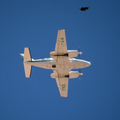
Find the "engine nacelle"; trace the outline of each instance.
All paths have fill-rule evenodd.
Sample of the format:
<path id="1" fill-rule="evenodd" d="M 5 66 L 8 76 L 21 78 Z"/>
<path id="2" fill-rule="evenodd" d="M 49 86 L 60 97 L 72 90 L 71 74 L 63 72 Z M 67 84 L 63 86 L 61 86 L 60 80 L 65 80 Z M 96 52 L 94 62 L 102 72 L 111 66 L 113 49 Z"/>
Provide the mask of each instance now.
<path id="1" fill-rule="evenodd" d="M 77 78 L 79 76 L 79 72 L 77 71 L 70 71 L 69 74 L 69 78 Z"/>
<path id="2" fill-rule="evenodd" d="M 50 52 L 50 56 L 52 57 L 57 56 L 65 56 L 72 57 L 76 57 L 80 54 L 81 56 L 82 52 L 78 52 L 77 50 L 68 50 L 67 53 L 63 54 L 55 54 L 55 51 Z"/>
<path id="3" fill-rule="evenodd" d="M 84 74 L 77 72 L 79 71 L 70 71 L 68 75 L 60 76 L 62 78 L 77 78 L 78 76 L 82 76 Z M 51 76 L 51 78 L 57 78 L 58 77 L 57 74 L 53 73 L 49 76 Z"/>
<path id="4" fill-rule="evenodd" d="M 66 51 L 68 52 L 68 57 L 77 57 L 79 53 L 77 50 L 70 50 Z"/>
<path id="5" fill-rule="evenodd" d="M 58 78 L 57 74 L 53 73 L 50 74 L 51 78 Z"/>

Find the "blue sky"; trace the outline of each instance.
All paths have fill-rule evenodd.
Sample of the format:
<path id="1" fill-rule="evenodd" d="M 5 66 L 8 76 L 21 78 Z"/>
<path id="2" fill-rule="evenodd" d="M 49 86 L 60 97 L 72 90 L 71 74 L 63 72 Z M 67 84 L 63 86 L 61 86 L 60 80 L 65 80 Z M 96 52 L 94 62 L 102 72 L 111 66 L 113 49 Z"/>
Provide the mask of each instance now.
<path id="1" fill-rule="evenodd" d="M 0 57 L 1 55 L 0 64 L 0 120 L 49 120 L 47 119 L 56 120 L 67 120 L 65 119 L 74 120 L 116 120 L 120 120 L 120 77 L 119 73 L 120 69 L 120 9 L 120 1 L 118 0 L 55 0 L 50 1 L 48 0 L 10 0 L 0 0 Z M 67 47 L 74 50 L 80 47 L 82 52 L 81 59 L 89 61 L 93 64 L 89 68 L 82 69 L 83 75 L 81 80 L 77 79 L 69 79 L 68 98 L 61 98 L 57 86 L 56 81 L 50 77 L 52 70 L 46 70 L 41 68 L 33 67 L 32 71 L 32 75 L 30 79 L 25 78 L 23 64 L 19 54 L 24 52 L 24 47 L 30 47 L 32 57 L 36 59 L 39 58 L 49 57 L 49 53 L 54 50 L 56 41 L 57 33 L 58 29 L 65 29 L 66 33 Z M 84 12 L 78 11 L 78 9 L 83 6 L 90 6 L 90 9 Z"/>

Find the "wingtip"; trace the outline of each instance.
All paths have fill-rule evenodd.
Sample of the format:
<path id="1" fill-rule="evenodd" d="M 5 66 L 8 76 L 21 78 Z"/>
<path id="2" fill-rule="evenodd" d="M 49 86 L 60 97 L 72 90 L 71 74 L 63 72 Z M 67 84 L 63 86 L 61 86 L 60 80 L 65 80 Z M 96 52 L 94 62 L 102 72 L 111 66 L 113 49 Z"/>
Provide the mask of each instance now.
<path id="1" fill-rule="evenodd" d="M 65 31 L 65 29 L 60 29 L 62 30 L 58 30 L 61 31 Z"/>

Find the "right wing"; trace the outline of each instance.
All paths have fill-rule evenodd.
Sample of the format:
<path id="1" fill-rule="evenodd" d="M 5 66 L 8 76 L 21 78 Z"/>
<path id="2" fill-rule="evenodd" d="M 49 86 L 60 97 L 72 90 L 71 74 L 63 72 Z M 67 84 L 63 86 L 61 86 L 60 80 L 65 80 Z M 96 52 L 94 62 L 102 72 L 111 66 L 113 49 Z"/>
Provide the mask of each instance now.
<path id="1" fill-rule="evenodd" d="M 66 41 L 65 30 L 58 30 L 57 39 L 55 49 L 55 54 L 58 55 L 62 55 L 67 53 L 67 46 Z"/>
<path id="2" fill-rule="evenodd" d="M 55 53 L 56 57 L 55 55 L 54 58 L 53 62 L 64 63 L 65 64 L 66 63 L 70 63 L 70 61 L 68 57 L 67 48 L 66 38 L 65 34 L 65 30 L 58 30 L 57 39 L 55 49 Z"/>

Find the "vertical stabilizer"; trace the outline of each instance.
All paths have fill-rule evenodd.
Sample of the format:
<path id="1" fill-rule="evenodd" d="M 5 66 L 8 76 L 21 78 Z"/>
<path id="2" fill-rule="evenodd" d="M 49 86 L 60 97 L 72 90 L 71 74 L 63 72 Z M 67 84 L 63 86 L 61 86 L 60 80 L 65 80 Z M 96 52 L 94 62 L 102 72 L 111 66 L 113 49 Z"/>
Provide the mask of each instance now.
<path id="1" fill-rule="evenodd" d="M 24 64 L 23 62 L 24 65 L 25 75 L 28 79 L 31 75 L 31 71 L 32 67 L 29 63 L 26 62 L 33 60 L 31 58 L 30 49 L 28 48 L 24 48 Z"/>

